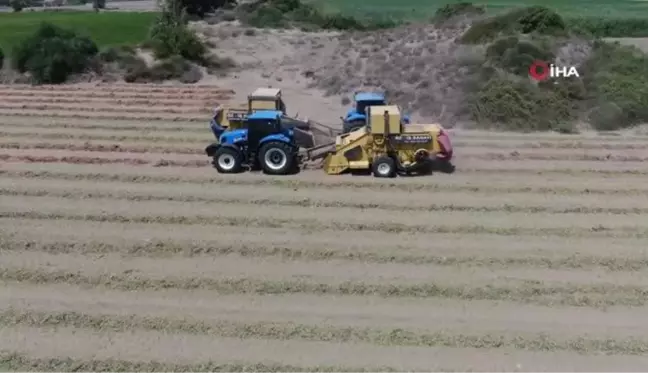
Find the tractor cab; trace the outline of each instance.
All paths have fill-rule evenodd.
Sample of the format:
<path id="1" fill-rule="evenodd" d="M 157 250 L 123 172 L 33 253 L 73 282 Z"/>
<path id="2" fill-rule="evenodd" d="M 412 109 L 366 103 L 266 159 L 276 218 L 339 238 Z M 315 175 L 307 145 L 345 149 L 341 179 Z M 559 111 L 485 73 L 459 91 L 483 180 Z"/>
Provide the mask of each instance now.
<path id="1" fill-rule="evenodd" d="M 384 93 L 361 92 L 354 95 L 355 106 L 349 110 L 343 120 L 343 133 L 347 133 L 352 132 L 366 125 L 367 123 L 367 111 L 370 107 L 387 105 L 386 97 Z M 409 123 L 409 116 L 403 116 L 403 121 L 405 124 Z"/>
<path id="2" fill-rule="evenodd" d="M 228 129 L 240 129 L 245 127 L 246 123 L 245 119 L 252 113 L 260 110 L 271 111 L 280 111 L 284 116 L 286 112 L 286 106 L 282 98 L 281 90 L 277 88 L 258 88 L 248 96 L 247 104 L 237 107 L 229 107 L 225 108 L 220 106 L 215 108 L 210 124 L 212 131 L 217 138 Z"/>
<path id="3" fill-rule="evenodd" d="M 253 93 L 248 96 L 248 110 L 250 113 L 258 110 L 274 110 L 282 112 L 284 115 L 286 112 L 286 106 L 281 96 L 282 96 L 281 90 L 277 88 L 258 88 Z"/>

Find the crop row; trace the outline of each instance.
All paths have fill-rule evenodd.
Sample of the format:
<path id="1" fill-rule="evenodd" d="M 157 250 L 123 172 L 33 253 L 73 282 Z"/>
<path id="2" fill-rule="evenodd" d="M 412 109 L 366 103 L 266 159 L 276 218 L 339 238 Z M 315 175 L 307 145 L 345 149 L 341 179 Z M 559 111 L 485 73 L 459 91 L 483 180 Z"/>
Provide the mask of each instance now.
<path id="1" fill-rule="evenodd" d="M 34 373 L 69 373 L 73 371 L 77 373 L 95 373 L 99 372 L 108 373 L 178 373 L 182 372 L 201 373 L 323 373 L 407 373 L 396 369 L 382 368 L 350 368 L 331 366 L 309 367 L 302 367 L 291 365 L 252 363 L 221 363 L 178 364 L 151 362 L 142 362 L 112 359 L 106 360 L 77 360 L 69 358 L 59 358 L 37 359 L 19 354 L 8 352 L 0 355 L 0 368 L 18 372 L 27 371 Z M 456 372 L 446 371 L 443 373 L 460 373 Z"/>
<path id="2" fill-rule="evenodd" d="M 199 155 L 204 155 L 204 146 L 210 142 L 207 140 L 195 141 L 198 139 L 184 138 L 152 137 L 148 138 L 142 137 L 106 136 L 79 135 L 77 143 L 67 141 L 58 143 L 52 142 L 30 142 L 13 141 L 13 135 L 0 143 L 0 149 L 17 149 L 26 150 L 30 149 L 84 151 L 107 153 L 117 152 L 122 153 L 147 153 Z M 522 161 L 529 160 L 563 161 L 567 162 L 571 161 L 602 162 L 641 162 L 648 160 L 648 156 L 644 157 L 634 156 L 596 156 L 584 154 L 561 155 L 541 154 L 513 154 L 489 152 L 468 151 L 462 155 L 461 159 L 466 160 L 470 159 Z M 64 140 L 68 135 L 51 135 L 33 136 L 43 138 L 51 137 L 52 140 Z M 182 147 L 178 144 L 192 144 L 196 145 L 192 147 L 187 146 Z M 161 143 L 169 140 L 173 140 L 166 144 Z M 100 143 L 92 143 L 88 141 L 98 141 Z M 93 138 L 102 138 L 100 141 Z M 26 138 L 30 136 L 25 134 Z"/>
<path id="3" fill-rule="evenodd" d="M 49 91 L 43 92 L 5 91 L 0 89 L 0 100 L 34 100 L 69 99 L 73 100 L 96 99 L 99 101 L 104 100 L 124 100 L 128 99 L 139 100 L 160 100 L 183 101 L 195 100 L 198 101 L 221 101 L 230 100 L 232 97 L 230 93 L 220 93 L 216 94 L 200 92 L 190 93 L 148 92 L 144 91 L 140 92 L 126 91 L 91 91 L 61 92 Z"/>
<path id="4" fill-rule="evenodd" d="M 361 223 L 326 221 L 322 221 L 315 219 L 291 219 L 272 217 L 205 216 L 197 215 L 186 216 L 182 215 L 136 215 L 112 213 L 97 214 L 93 213 L 78 214 L 59 212 L 21 211 L 4 211 L 0 213 L 0 218 L 23 219 L 58 220 L 98 222 L 137 223 L 154 223 L 174 225 L 194 225 L 245 226 L 260 228 L 270 228 L 297 229 L 309 231 L 329 230 L 340 231 L 445 234 L 449 233 L 466 234 L 490 234 L 508 236 L 518 236 L 522 235 L 533 236 L 582 237 L 596 236 L 601 237 L 617 237 L 648 238 L 648 230 L 630 226 L 611 229 L 603 225 L 596 225 L 589 228 L 583 227 L 546 227 L 538 228 L 510 226 L 506 227 L 488 226 L 475 224 L 457 225 L 402 224 L 385 222 L 381 223 Z"/>
<path id="5" fill-rule="evenodd" d="M 0 96 L 0 101 L 15 104 L 27 104 L 32 105 L 36 103 L 48 106 L 58 104 L 74 104 L 78 105 L 85 104 L 99 104 L 103 106 L 136 106 L 157 107 L 180 106 L 178 107 L 194 106 L 201 101 L 205 101 L 199 107 L 207 106 L 208 107 L 213 106 L 217 100 L 226 100 L 227 97 L 212 98 L 201 100 L 200 98 L 190 97 L 186 99 L 172 98 L 156 98 L 150 97 L 144 98 L 122 97 L 109 97 L 95 98 L 84 95 L 79 97 L 69 97 L 71 96 L 46 98 L 40 97 L 18 97 L 14 96 L 10 97 L 4 97 Z"/>
<path id="6" fill-rule="evenodd" d="M 42 118 L 46 117 L 48 120 L 52 118 L 67 118 L 93 120 L 117 120 L 148 121 L 157 121 L 196 122 L 204 122 L 205 118 L 204 114 L 199 115 L 188 113 L 181 116 L 173 114 L 161 115 L 156 115 L 157 112 L 145 113 L 127 113 L 91 112 L 82 112 L 78 113 L 73 111 L 51 111 L 47 112 L 35 110 L 27 111 L 24 109 L 0 109 L 0 115 L 5 116 L 10 116 L 26 118 Z"/>
<path id="7" fill-rule="evenodd" d="M 112 83 L 107 85 L 97 84 L 91 86 L 81 85 L 68 85 L 64 86 L 56 85 L 41 85 L 36 88 L 31 85 L 0 85 L 0 90 L 8 92 L 14 92 L 18 93 L 25 92 L 50 92 L 52 91 L 69 93 L 74 92 L 154 92 L 181 94 L 206 93 L 221 94 L 234 94 L 235 92 L 230 89 L 224 89 L 220 87 L 204 85 L 204 86 L 195 85 L 175 86 L 152 85 L 146 84 L 116 84 Z"/>
<path id="8" fill-rule="evenodd" d="M 354 208 L 386 213 L 390 211 L 461 212 L 499 212 L 532 214 L 537 213 L 564 214 L 602 214 L 615 215 L 648 214 L 648 207 L 622 207 L 568 206 L 519 205 L 503 202 L 497 205 L 478 205 L 431 203 L 422 202 L 417 205 L 405 205 L 389 203 L 341 201 L 310 199 L 249 198 L 248 196 L 236 198 L 228 195 L 224 197 L 174 194 L 162 194 L 152 195 L 145 192 L 108 192 L 81 190 L 72 189 L 67 191 L 46 189 L 32 190 L 17 188 L 0 188 L 0 196 L 45 197 L 54 197 L 75 200 L 102 199 L 111 199 L 138 202 L 144 201 L 177 202 L 197 202 L 210 204 L 231 205 L 249 205 L 318 208 Z"/>
<path id="9" fill-rule="evenodd" d="M 64 111 L 82 112 L 129 113 L 149 113 L 153 114 L 158 113 L 179 114 L 210 113 L 209 107 L 202 106 L 188 107 L 185 105 L 179 108 L 159 107 L 152 107 L 144 106 L 140 107 L 118 106 L 98 106 L 96 107 L 85 105 L 83 103 L 67 105 L 49 104 L 0 104 L 0 109 L 9 110 L 34 110 L 46 112 L 46 111 L 55 111 L 59 112 Z M 49 114 L 44 113 L 44 117 Z"/>
<path id="10" fill-rule="evenodd" d="M 0 155 L 0 160 L 8 162 L 53 163 L 82 164 L 94 164 L 98 165 L 107 164 L 118 164 L 134 166 L 177 167 L 188 167 L 192 168 L 209 166 L 211 161 L 207 159 L 202 160 L 198 159 L 184 160 L 168 158 L 160 158 L 152 159 L 148 158 L 126 157 L 117 158 L 113 157 L 83 156 L 69 155 L 52 156 L 44 155 L 23 155 L 7 153 Z M 578 168 L 550 168 L 546 169 L 497 167 L 495 168 L 470 167 L 462 166 L 460 169 L 463 174 L 495 174 L 493 173 L 503 174 L 535 175 L 542 174 L 565 174 L 569 175 L 582 174 L 615 175 L 648 175 L 648 170 L 635 168 L 622 169 Z M 475 158 L 484 161 L 491 160 L 480 157 Z M 139 153 L 142 154 L 154 154 L 152 153 Z M 526 163 L 518 162 L 523 165 Z M 509 160 L 515 162 L 518 160 Z"/>
<path id="11" fill-rule="evenodd" d="M 275 257 L 283 260 L 322 261 L 336 260 L 355 261 L 366 263 L 391 263 L 456 267 L 485 267 L 495 269 L 530 268 L 595 270 L 600 269 L 617 272 L 632 271 L 645 271 L 648 267 L 648 259 L 643 257 L 580 255 L 573 254 L 542 256 L 502 256 L 501 254 L 467 255 L 460 254 L 463 247 L 459 241 L 455 248 L 456 254 L 435 255 L 434 250 L 430 249 L 428 253 L 416 253 L 395 246 L 391 251 L 373 251 L 361 248 L 333 247 L 333 245 L 313 246 L 316 244 L 306 242 L 302 245 L 292 245 L 284 243 L 251 243 L 244 240 L 232 243 L 206 240 L 198 241 L 151 240 L 145 242 L 133 241 L 118 243 L 93 240 L 36 240 L 0 234 L 0 242 L 4 250 L 20 252 L 40 252 L 58 254 L 104 255 L 109 254 L 118 254 L 129 257 L 144 257 L 156 258 L 173 256 L 190 257 L 206 255 L 211 256 L 226 256 L 234 254 L 243 257 L 253 257 L 264 258 Z"/>
<path id="12" fill-rule="evenodd" d="M 6 326 L 55 327 L 67 327 L 124 332 L 134 330 L 148 330 L 169 333 L 205 334 L 213 336 L 229 338 L 314 341 L 344 343 L 367 343 L 376 345 L 442 347 L 483 349 L 508 348 L 536 351 L 572 351 L 585 354 L 610 354 L 639 355 L 648 353 L 648 341 L 640 339 L 600 339 L 589 337 L 582 337 L 574 339 L 562 339 L 542 334 L 516 336 L 496 333 L 466 335 L 461 333 L 433 332 L 429 333 L 399 329 L 323 326 L 291 323 L 265 322 L 248 323 L 229 321 L 197 322 L 188 320 L 132 315 L 91 315 L 72 311 L 64 312 L 45 312 L 13 310 L 0 312 L 0 323 Z"/>
<path id="13" fill-rule="evenodd" d="M 168 289 L 212 291 L 222 295 L 233 294 L 267 295 L 296 294 L 375 296 L 394 298 L 406 297 L 459 299 L 466 300 L 493 300 L 553 306 L 603 307 L 616 306 L 642 306 L 648 304 L 648 290 L 643 286 L 607 284 L 574 284 L 564 283 L 552 285 L 534 281 L 522 282 L 515 281 L 508 284 L 479 286 L 462 284 L 458 285 L 430 283 L 404 284 L 370 283 L 359 281 L 349 281 L 335 284 L 304 280 L 268 280 L 250 277 L 233 279 L 225 278 L 189 277 L 168 276 L 160 278 L 152 278 L 131 274 L 105 274 L 83 275 L 76 271 L 50 270 L 44 268 L 36 270 L 21 268 L 1 268 L 0 273 L 0 281 L 20 282 L 24 284 L 64 284 L 89 286 L 128 291 L 139 291 Z"/>
<path id="14" fill-rule="evenodd" d="M 324 181 L 287 178 L 253 177 L 255 175 L 244 175 L 249 177 L 222 178 L 209 172 L 202 175 L 183 175 L 181 171 L 176 174 L 146 174 L 134 169 L 132 173 L 117 172 L 117 173 L 89 171 L 66 172 L 19 170 L 0 170 L 0 174 L 6 177 L 34 179 L 47 181 L 54 180 L 112 182 L 121 182 L 143 184 L 189 184 L 209 186 L 215 188 L 222 186 L 270 186 L 291 189 L 356 189 L 361 188 L 365 190 L 410 192 L 425 191 L 430 193 L 454 191 L 459 192 L 492 193 L 504 194 L 513 193 L 525 193 L 559 195 L 625 195 L 648 196 L 648 188 L 641 188 L 641 184 L 634 185 L 630 188 L 624 187 L 620 184 L 618 188 L 611 187 L 603 188 L 599 185 L 576 185 L 562 186 L 522 185 L 495 185 L 468 183 L 467 184 L 434 182 L 436 180 L 413 180 L 407 183 L 401 183 L 397 181 L 386 181 L 382 183 L 378 183 L 371 179 L 365 180 L 355 178 L 351 180 L 338 178 L 329 179 Z"/>

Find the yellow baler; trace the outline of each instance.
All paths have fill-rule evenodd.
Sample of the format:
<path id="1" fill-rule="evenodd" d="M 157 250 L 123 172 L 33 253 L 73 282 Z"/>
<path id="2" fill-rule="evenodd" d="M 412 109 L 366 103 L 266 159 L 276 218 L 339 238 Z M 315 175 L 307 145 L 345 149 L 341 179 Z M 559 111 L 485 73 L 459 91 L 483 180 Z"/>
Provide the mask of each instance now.
<path id="1" fill-rule="evenodd" d="M 440 124 L 411 124 L 405 125 L 398 106 L 390 105 L 388 106 L 372 106 L 367 109 L 368 124 L 358 130 L 337 136 L 334 151 L 325 158 L 324 169 L 327 174 L 339 174 L 349 171 L 363 171 L 371 170 L 375 177 L 393 177 L 399 174 L 426 173 L 431 171 L 435 162 L 441 162 L 448 163 L 452 156 L 452 147 L 448 136 Z"/>

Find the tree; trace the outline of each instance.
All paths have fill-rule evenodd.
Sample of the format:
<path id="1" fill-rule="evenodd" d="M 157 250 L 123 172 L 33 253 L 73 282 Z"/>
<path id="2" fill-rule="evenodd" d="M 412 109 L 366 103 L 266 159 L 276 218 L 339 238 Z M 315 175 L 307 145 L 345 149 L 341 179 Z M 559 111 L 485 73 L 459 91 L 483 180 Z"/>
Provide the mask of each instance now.
<path id="1" fill-rule="evenodd" d="M 213 12 L 218 9 L 231 7 L 236 5 L 236 0 L 181 0 L 182 8 L 183 6 L 187 13 L 192 16 L 204 17 L 208 13 Z"/>

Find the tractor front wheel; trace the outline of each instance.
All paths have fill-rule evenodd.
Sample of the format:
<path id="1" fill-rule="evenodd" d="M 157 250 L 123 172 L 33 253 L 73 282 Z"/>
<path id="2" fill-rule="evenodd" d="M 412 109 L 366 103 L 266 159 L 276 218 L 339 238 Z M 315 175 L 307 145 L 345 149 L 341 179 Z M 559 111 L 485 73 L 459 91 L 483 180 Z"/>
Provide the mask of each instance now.
<path id="1" fill-rule="evenodd" d="M 228 174 L 238 173 L 242 171 L 243 156 L 239 150 L 235 148 L 229 147 L 221 147 L 215 152 L 213 159 L 213 164 L 219 173 Z"/>
<path id="2" fill-rule="evenodd" d="M 259 162 L 266 174 L 275 175 L 286 175 L 292 173 L 297 165 L 294 149 L 291 145 L 280 142 L 269 142 L 262 146 L 259 152 L 260 157 Z"/>
<path id="3" fill-rule="evenodd" d="M 397 172 L 396 165 L 394 159 L 386 156 L 383 156 L 378 158 L 373 162 L 372 167 L 372 172 L 374 177 L 383 178 L 391 178 L 395 177 Z"/>

